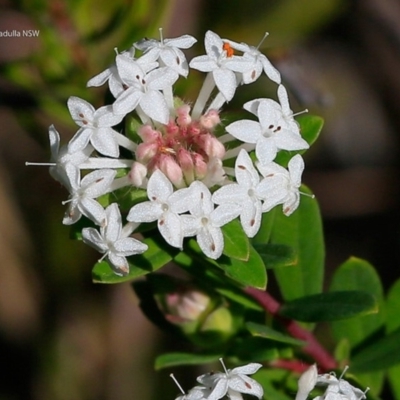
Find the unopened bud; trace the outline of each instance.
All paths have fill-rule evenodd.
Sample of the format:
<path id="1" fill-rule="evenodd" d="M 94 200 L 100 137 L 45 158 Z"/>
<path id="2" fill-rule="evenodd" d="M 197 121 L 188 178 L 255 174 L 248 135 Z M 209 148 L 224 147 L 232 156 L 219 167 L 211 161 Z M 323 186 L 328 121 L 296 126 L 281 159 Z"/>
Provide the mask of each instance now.
<path id="1" fill-rule="evenodd" d="M 315 386 L 317 381 L 318 373 L 317 368 L 315 364 L 312 364 L 300 377 L 298 383 L 298 392 L 297 392 L 295 400 L 306 400 L 308 396 L 309 393 L 313 390 Z"/>
<path id="2" fill-rule="evenodd" d="M 133 162 L 131 169 L 129 173 L 129 179 L 133 186 L 140 187 L 142 187 L 142 185 L 146 177 L 147 173 L 147 167 L 142 164 L 138 162 Z"/>
<path id="3" fill-rule="evenodd" d="M 177 116 L 177 124 L 182 127 L 184 127 L 190 124 L 192 120 L 190 114 L 190 106 L 186 104 L 183 105 L 176 110 Z"/>
<path id="4" fill-rule="evenodd" d="M 173 184 L 175 187 L 179 188 L 184 187 L 183 175 L 181 167 L 177 163 L 171 156 L 166 154 L 162 154 L 159 159 L 158 167 L 166 176 Z"/>
<path id="5" fill-rule="evenodd" d="M 217 110 L 209 110 L 208 112 L 200 117 L 200 124 L 206 129 L 212 129 L 217 125 L 220 123 L 220 119 L 219 114 Z"/>
<path id="6" fill-rule="evenodd" d="M 146 143 L 153 142 L 159 138 L 160 138 L 161 134 L 157 131 L 153 129 L 150 125 L 143 125 L 145 126 L 141 126 L 138 130 L 138 135 L 141 137 L 142 141 Z"/>

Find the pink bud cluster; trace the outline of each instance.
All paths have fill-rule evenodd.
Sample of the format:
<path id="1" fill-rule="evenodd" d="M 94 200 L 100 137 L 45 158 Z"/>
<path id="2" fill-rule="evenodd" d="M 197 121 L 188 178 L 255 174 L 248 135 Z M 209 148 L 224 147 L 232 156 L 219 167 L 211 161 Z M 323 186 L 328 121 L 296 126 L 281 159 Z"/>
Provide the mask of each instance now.
<path id="1" fill-rule="evenodd" d="M 146 167 L 149 177 L 155 170 L 159 169 L 166 175 L 176 188 L 188 187 L 193 181 L 206 179 L 214 182 L 219 179 L 218 169 L 209 167 L 215 164 L 216 159 L 222 166 L 222 159 L 225 154 L 225 147 L 214 135 L 213 130 L 220 122 L 218 110 L 210 110 L 198 119 L 192 119 L 189 105 L 185 104 L 176 109 L 176 118 L 170 120 L 167 125 L 162 125 L 156 128 L 150 125 L 144 125 L 139 129 L 138 133 L 143 142 L 137 146 L 136 157 L 137 162 Z M 143 178 L 143 169 L 135 164 L 131 171 L 131 180 L 136 182 Z"/>

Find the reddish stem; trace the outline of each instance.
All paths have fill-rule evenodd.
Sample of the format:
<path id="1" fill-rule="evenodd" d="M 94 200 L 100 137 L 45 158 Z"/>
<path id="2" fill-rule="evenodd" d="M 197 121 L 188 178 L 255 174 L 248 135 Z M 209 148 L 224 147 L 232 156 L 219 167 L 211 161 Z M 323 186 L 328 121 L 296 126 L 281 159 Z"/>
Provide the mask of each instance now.
<path id="1" fill-rule="evenodd" d="M 280 320 L 285 327 L 287 331 L 292 337 L 305 341 L 306 345 L 301 349 L 314 359 L 321 369 L 326 370 L 331 370 L 336 368 L 337 364 L 335 360 L 327 350 L 323 348 L 312 333 L 302 327 L 296 322 L 283 316 L 279 315 L 279 311 L 281 304 L 272 297 L 268 292 L 249 287 L 244 291 L 253 298 L 268 312 Z"/>

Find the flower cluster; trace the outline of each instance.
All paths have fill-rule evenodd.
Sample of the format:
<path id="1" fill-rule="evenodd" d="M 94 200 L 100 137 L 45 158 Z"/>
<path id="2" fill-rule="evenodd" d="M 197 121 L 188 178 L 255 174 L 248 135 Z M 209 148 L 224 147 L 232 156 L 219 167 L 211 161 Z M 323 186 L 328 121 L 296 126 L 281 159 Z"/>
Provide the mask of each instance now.
<path id="1" fill-rule="evenodd" d="M 145 39 L 136 42 L 130 50 L 115 54 L 115 64 L 88 81 L 88 86 L 100 86 L 106 83 L 115 99 L 114 103 L 96 109 L 84 99 L 72 96 L 68 101 L 68 108 L 79 129 L 67 145 L 60 147 L 60 136 L 53 125 L 49 129 L 51 152 L 50 174 L 69 190 L 70 197 L 63 203 L 69 205 L 62 223 L 72 225 L 84 216 L 98 226 L 99 230 L 92 227 L 83 228 L 82 239 L 105 256 L 117 274 L 129 273 L 128 257 L 146 251 L 147 246 L 130 237 L 139 223 L 157 222 L 158 230 L 169 245 L 182 249 L 184 238 L 194 236 L 205 255 L 214 259 L 220 258 L 224 248 L 222 226 L 238 217 L 247 236 L 254 237 L 260 227 L 262 214 L 281 204 L 287 217 L 299 206 L 301 177 L 305 165 L 299 153 L 292 157 L 286 169 L 274 161 L 280 150 L 296 151 L 308 149 L 309 145 L 301 136 L 299 126 L 290 107 L 286 89 L 281 83 L 280 74 L 258 48 L 224 39 L 209 30 L 205 36 L 206 54 L 194 58 L 188 63 L 182 50 L 190 48 L 197 40 L 188 34 L 174 39 L 163 39 L 161 30 L 161 40 Z M 244 109 L 254 116 L 250 119 L 238 120 L 226 126 L 222 134 L 220 113 L 223 106 L 232 99 L 238 87 L 255 82 L 263 72 L 277 85 L 277 101 L 267 98 L 260 98 L 244 103 Z M 179 77 L 188 77 L 189 68 L 207 73 L 203 85 L 193 106 L 174 96 L 173 86 Z M 122 210 L 119 203 L 101 205 L 100 197 L 122 188 L 129 190 L 147 190 L 148 201 L 131 205 L 130 210 Z M 127 133 L 121 125 L 128 115 L 136 121 L 134 132 Z"/>
<path id="2" fill-rule="evenodd" d="M 197 381 L 203 386 L 195 386 L 186 394 L 172 375 L 171 376 L 175 381 L 182 393 L 176 400 L 218 400 L 227 396 L 233 400 L 243 400 L 242 394 L 247 394 L 255 396 L 260 400 L 263 395 L 263 390 L 261 385 L 253 379 L 247 376 L 256 373 L 262 364 L 253 363 L 230 370 L 226 368 L 221 358 L 220 360 L 225 372 L 213 372 L 198 376 Z"/>
<path id="3" fill-rule="evenodd" d="M 368 388 L 364 392 L 360 389 L 355 387 L 345 380 L 343 377 L 348 368 L 346 367 L 339 378 L 336 377 L 335 373 L 318 374 L 316 365 L 314 364 L 303 373 L 300 378 L 298 384 L 298 391 L 295 400 L 306 400 L 312 389 L 317 385 L 322 385 L 327 387 L 323 395 L 315 397 L 314 400 L 321 400 L 325 399 L 338 400 L 359 400 L 366 399 L 366 392 L 370 389 Z"/>

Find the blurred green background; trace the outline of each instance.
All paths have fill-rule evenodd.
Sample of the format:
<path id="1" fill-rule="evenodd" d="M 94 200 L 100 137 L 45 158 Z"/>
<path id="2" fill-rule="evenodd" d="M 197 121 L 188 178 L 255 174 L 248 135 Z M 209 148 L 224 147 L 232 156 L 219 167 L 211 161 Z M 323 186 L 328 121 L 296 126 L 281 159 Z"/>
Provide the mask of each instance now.
<path id="1" fill-rule="evenodd" d="M 115 287 L 92 285 L 90 270 L 98 255 L 83 244 L 69 240 L 69 229 L 61 224 L 64 208 L 60 202 L 68 197 L 66 191 L 50 178 L 47 168 L 25 167 L 25 161 L 48 161 L 48 126 L 54 122 L 66 143 L 76 131 L 65 104 L 70 95 L 81 96 L 97 107 L 103 104 L 104 88 L 85 89 L 88 79 L 107 68 L 115 56 L 114 49 L 124 50 L 143 37 L 158 37 L 158 28 L 163 26 L 165 38 L 192 33 L 199 41 L 187 54 L 188 58 L 203 53 L 203 36 L 209 28 L 223 37 L 257 46 L 265 31 L 271 33 L 261 48 L 282 73 L 284 83 L 290 93 L 294 112 L 305 108 L 325 118 L 326 125 L 320 140 L 308 154 L 305 181 L 316 193 L 323 213 L 326 234 L 328 279 L 330 269 L 353 254 L 368 259 L 380 270 L 387 287 L 399 274 L 399 232 L 398 159 L 400 116 L 400 4 L 395 0 L 132 0 L 69 0 L 0 0 L 0 32 L 12 34 L 0 36 L 0 264 L 0 400 L 29 399 L 51 400 L 130 399 L 149 400 L 175 398 L 177 390 L 166 372 L 153 372 L 153 357 L 167 347 L 181 349 L 172 338 L 167 338 L 142 317 L 133 290 L 126 284 Z M 272 92 L 272 87 L 262 80 L 251 87 L 240 90 L 229 108 L 239 110 L 244 101 Z M 186 99 L 195 101 L 200 75 L 195 73 L 180 85 Z M 189 388 L 194 384 L 183 369 L 174 372 L 184 387 Z M 39 37 L 16 37 L 24 30 L 39 30 Z"/>

